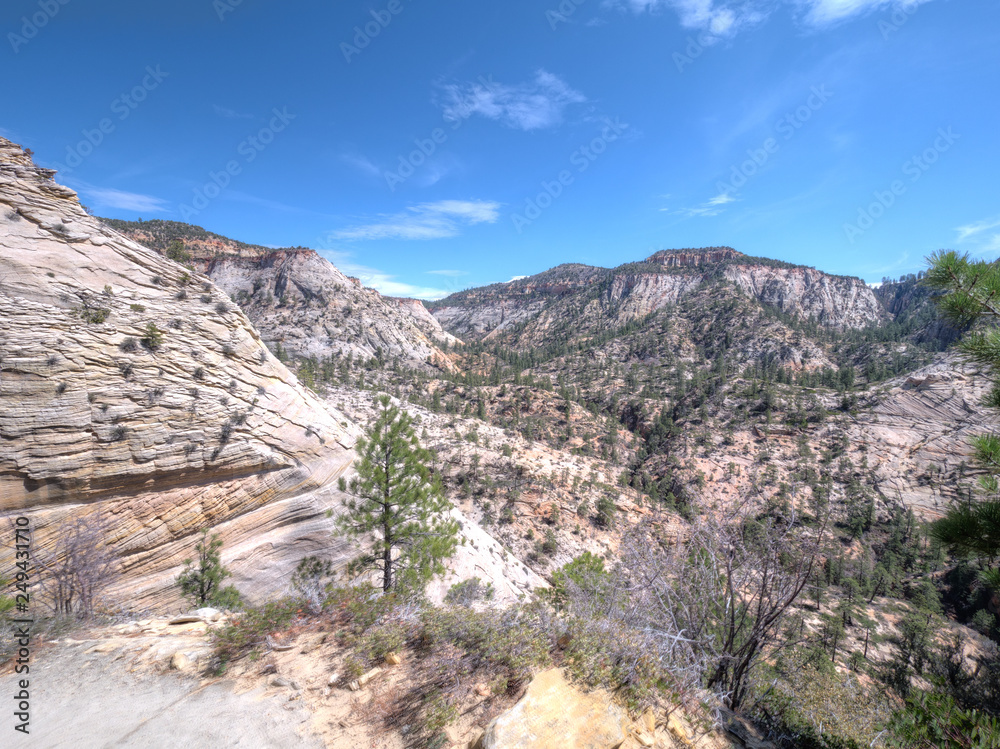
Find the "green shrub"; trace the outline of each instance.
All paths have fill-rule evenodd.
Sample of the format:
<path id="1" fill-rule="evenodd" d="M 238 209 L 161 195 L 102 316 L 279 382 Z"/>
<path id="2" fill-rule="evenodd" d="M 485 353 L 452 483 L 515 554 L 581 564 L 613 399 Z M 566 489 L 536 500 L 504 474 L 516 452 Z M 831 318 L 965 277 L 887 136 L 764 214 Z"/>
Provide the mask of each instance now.
<path id="1" fill-rule="evenodd" d="M 462 607 L 429 608 L 421 612 L 421 643 L 428 649 L 443 645 L 455 646 L 466 653 L 466 664 L 471 671 L 485 669 L 496 675 L 506 676 L 508 680 L 520 682 L 530 677 L 534 669 L 549 662 L 550 638 L 548 622 L 543 609 L 534 604 L 499 610 L 492 609 L 482 612 Z"/>
<path id="2" fill-rule="evenodd" d="M 110 314 L 110 310 L 105 308 L 84 306 L 79 313 L 83 321 L 89 324 L 101 324 L 106 321 Z"/>
<path id="3" fill-rule="evenodd" d="M 958 706 L 950 696 L 937 692 L 917 694 L 908 699 L 906 708 L 896 714 L 890 727 L 891 734 L 890 745 L 912 749 L 996 749 L 1000 744 L 1000 719 L 975 710 L 965 710 Z"/>
<path id="4" fill-rule="evenodd" d="M 556 553 L 558 549 L 558 542 L 554 532 L 552 529 L 548 529 L 545 535 L 545 539 L 541 545 L 541 552 L 550 556 Z"/>
<path id="5" fill-rule="evenodd" d="M 191 261 L 191 254 L 186 250 L 182 241 L 178 240 L 173 240 L 166 250 L 166 256 L 173 261 L 180 263 L 187 263 Z"/>
<path id="6" fill-rule="evenodd" d="M 428 746 L 444 747 L 449 743 L 448 737 L 444 732 L 444 728 L 453 723 L 458 717 L 458 709 L 436 690 L 425 699 L 424 706 L 424 728 L 429 736 Z"/>
<path id="7" fill-rule="evenodd" d="M 408 624 L 397 617 L 390 617 L 386 621 L 367 630 L 354 641 L 354 654 L 364 661 L 373 664 L 381 663 L 389 653 L 399 652 L 414 635 L 413 626 Z"/>
<path id="8" fill-rule="evenodd" d="M 150 351 L 155 351 L 159 349 L 162 344 L 163 338 L 163 333 L 153 322 L 147 324 L 144 334 L 140 340 L 144 348 Z"/>
<path id="9" fill-rule="evenodd" d="M 268 636 L 287 629 L 301 611 L 301 600 L 287 597 L 256 607 L 249 607 L 240 614 L 229 619 L 224 627 L 214 632 L 214 646 L 216 655 L 222 667 L 231 661 L 257 651 L 266 641 Z"/>
<path id="10" fill-rule="evenodd" d="M 598 500 L 596 507 L 597 514 L 595 520 L 602 528 L 613 528 L 615 524 L 616 506 L 613 500 L 610 497 L 604 496 Z"/>
<path id="11" fill-rule="evenodd" d="M 566 609 L 571 595 L 576 589 L 580 591 L 589 599 L 600 595 L 602 590 L 610 583 L 610 574 L 605 570 L 604 560 L 587 551 L 552 573 L 550 588 L 542 593 L 557 609 Z"/>
<path id="12" fill-rule="evenodd" d="M 477 600 L 492 600 L 495 592 L 492 583 L 483 584 L 477 576 L 469 579 L 453 584 L 445 596 L 445 602 L 456 605 L 469 606 Z"/>

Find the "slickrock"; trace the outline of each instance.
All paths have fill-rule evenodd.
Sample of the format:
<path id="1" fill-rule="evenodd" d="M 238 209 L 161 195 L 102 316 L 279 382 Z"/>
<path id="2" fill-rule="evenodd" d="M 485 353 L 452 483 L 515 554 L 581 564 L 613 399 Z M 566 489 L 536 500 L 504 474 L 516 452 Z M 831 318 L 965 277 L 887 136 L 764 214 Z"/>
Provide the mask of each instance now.
<path id="1" fill-rule="evenodd" d="M 224 561 L 232 566 L 237 586 L 258 596 L 283 585 L 299 557 L 331 546 L 325 510 L 339 500 L 331 484 L 352 460 L 351 447 L 360 431 L 344 416 L 320 403 L 267 349 L 250 321 L 213 282 L 114 232 L 84 212 L 73 191 L 54 182 L 52 171 L 34 167 L 19 146 L 0 138 L 0 512 L 29 516 L 36 546 L 51 546 L 54 529 L 64 519 L 101 513 L 112 520 L 114 549 L 121 556 L 125 577 L 115 594 L 138 608 L 166 605 L 176 597 L 175 575 L 203 527 L 214 527 L 224 540 Z M 2 546 L 0 565 L 11 568 L 10 546 Z M 350 549 L 332 549 L 342 559 Z"/>
<path id="2" fill-rule="evenodd" d="M 881 492 L 891 499 L 899 499 L 926 518 L 940 517 L 957 496 L 955 487 L 968 487 L 973 481 L 974 468 L 969 440 L 972 436 L 995 429 L 995 417 L 980 405 L 989 385 L 988 377 L 963 364 L 955 354 L 942 355 L 932 364 L 887 384 L 886 391 L 871 408 L 858 413 L 854 425 L 848 428 L 852 444 L 866 446 L 874 476 Z"/>

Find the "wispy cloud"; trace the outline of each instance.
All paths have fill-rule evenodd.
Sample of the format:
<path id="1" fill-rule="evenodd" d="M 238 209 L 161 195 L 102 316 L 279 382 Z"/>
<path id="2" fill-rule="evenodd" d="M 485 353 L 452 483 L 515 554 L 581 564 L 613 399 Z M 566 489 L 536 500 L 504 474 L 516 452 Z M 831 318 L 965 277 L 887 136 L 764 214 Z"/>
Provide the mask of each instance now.
<path id="1" fill-rule="evenodd" d="M 254 114 L 249 114 L 241 113 L 233 109 L 216 104 L 212 106 L 215 114 L 221 117 L 229 119 L 254 119 Z"/>
<path id="2" fill-rule="evenodd" d="M 330 249 L 319 252 L 347 275 L 358 278 L 365 286 L 376 289 L 379 293 L 390 296 L 405 297 L 430 300 L 442 298 L 453 292 L 443 289 L 417 285 L 397 280 L 397 276 L 355 262 L 353 253 L 341 250 Z"/>
<path id="3" fill-rule="evenodd" d="M 682 27 L 703 32 L 707 37 L 702 41 L 731 37 L 740 30 L 757 24 L 765 20 L 773 3 L 760 0 L 746 0 L 731 2 L 715 2 L 715 0 L 605 0 L 605 6 L 628 10 L 636 14 L 646 14 L 658 12 L 665 9 L 672 9 L 678 16 Z"/>
<path id="4" fill-rule="evenodd" d="M 448 277 L 461 277 L 469 274 L 468 271 L 444 269 L 445 270 L 431 270 L 426 272 L 429 274 L 438 275 Z"/>
<path id="5" fill-rule="evenodd" d="M 757 25 L 765 20 L 779 3 L 772 0 L 605 0 L 603 6 L 640 14 L 649 14 L 668 9 L 673 10 L 678 16 L 683 28 L 700 31 L 704 34 L 703 43 L 731 37 L 740 31 Z M 863 15 L 877 10 L 897 7 L 910 9 L 929 0 L 785 0 L 785 3 L 796 9 L 805 25 L 816 29 L 834 25 L 853 17 Z"/>
<path id="6" fill-rule="evenodd" d="M 879 10 L 894 7 L 910 9 L 930 0 L 794 0 L 795 4 L 805 11 L 804 20 L 806 24 L 815 27 L 824 27 L 834 25 L 852 17 L 863 15 Z"/>
<path id="7" fill-rule="evenodd" d="M 1000 227 L 1000 217 L 995 217 L 959 227 L 955 230 L 958 234 L 957 239 L 958 242 L 964 242 L 970 238 L 975 237 L 991 229 Z"/>
<path id="8" fill-rule="evenodd" d="M 709 217 L 718 215 L 724 210 L 724 206 L 738 200 L 727 192 L 723 192 L 696 206 L 677 210 L 669 208 L 661 208 L 660 211 L 667 212 L 690 217 Z"/>
<path id="9" fill-rule="evenodd" d="M 343 152 L 339 157 L 342 162 L 350 166 L 363 174 L 380 178 L 382 177 L 382 171 L 379 167 L 366 157 L 355 152 Z"/>
<path id="10" fill-rule="evenodd" d="M 169 212 L 169 202 L 153 196 L 123 191 L 111 188 L 103 188 L 84 185 L 79 189 L 88 199 L 98 206 L 142 213 L 162 213 Z"/>
<path id="11" fill-rule="evenodd" d="M 1000 229 L 1000 217 L 993 217 L 956 228 L 957 236 L 955 242 L 968 246 L 973 255 L 979 257 L 1000 252 L 1000 232 L 992 230 Z"/>
<path id="12" fill-rule="evenodd" d="M 452 121 L 466 119 L 478 115 L 500 122 L 508 127 L 528 131 L 555 127 L 563 122 L 566 110 L 570 105 L 586 103 L 587 99 L 583 94 L 573 89 L 559 77 L 540 69 L 531 81 L 512 85 L 495 83 L 491 80 L 482 79 L 478 82 L 442 85 L 442 106 L 445 118 Z"/>
<path id="13" fill-rule="evenodd" d="M 365 240 L 388 239 L 418 240 L 439 239 L 457 236 L 463 227 L 483 223 L 495 223 L 499 217 L 500 203 L 489 201 L 472 201 L 447 200 L 431 203 L 425 203 L 410 207 L 404 212 L 389 215 L 383 214 L 371 222 L 331 232 L 328 237 L 333 240 Z"/>

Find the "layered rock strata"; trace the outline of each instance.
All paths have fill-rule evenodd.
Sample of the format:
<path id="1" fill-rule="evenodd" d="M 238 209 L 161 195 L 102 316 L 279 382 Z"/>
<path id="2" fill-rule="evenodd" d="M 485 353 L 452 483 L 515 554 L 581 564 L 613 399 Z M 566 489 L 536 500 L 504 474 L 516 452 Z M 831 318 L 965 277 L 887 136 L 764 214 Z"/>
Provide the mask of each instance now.
<path id="1" fill-rule="evenodd" d="M 214 282 L 126 238 L 84 213 L 73 191 L 53 181 L 54 172 L 35 167 L 19 146 L 0 138 L 0 513 L 29 517 L 38 549 L 51 546 L 60 521 L 99 513 L 112 522 L 111 544 L 126 573 L 115 597 L 136 608 L 164 606 L 176 597 L 173 577 L 203 528 L 216 528 L 224 540 L 227 561 L 245 592 L 259 594 L 285 585 L 291 568 L 302 555 L 333 545 L 324 511 L 338 500 L 329 484 L 350 464 L 357 428 L 306 390 L 269 351 L 249 320 Z M 0 547 L 0 565 L 11 570 L 11 547 Z M 331 555 L 342 559 L 354 552 L 342 543 Z"/>

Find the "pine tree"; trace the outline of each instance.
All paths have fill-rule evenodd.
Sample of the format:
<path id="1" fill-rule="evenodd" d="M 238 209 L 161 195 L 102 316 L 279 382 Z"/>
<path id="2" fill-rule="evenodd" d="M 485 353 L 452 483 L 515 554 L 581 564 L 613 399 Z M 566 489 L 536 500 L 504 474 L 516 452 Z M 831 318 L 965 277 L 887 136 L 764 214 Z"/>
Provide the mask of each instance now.
<path id="1" fill-rule="evenodd" d="M 930 287 L 946 293 L 938 299 L 938 307 L 947 320 L 958 328 L 975 327 L 957 347 L 967 360 L 983 367 L 992 379 L 992 387 L 983 404 L 989 408 L 1000 409 L 1000 274 L 1000 265 L 983 261 L 970 261 L 967 254 L 961 255 L 953 251 L 942 251 L 930 257 L 930 267 L 924 282 Z M 984 582 L 995 590 L 1000 590 L 1000 570 L 992 566 L 1000 553 L 1000 435 L 992 433 L 977 436 L 972 439 L 976 463 L 986 472 L 980 479 L 983 501 L 971 501 L 952 507 L 944 518 L 933 525 L 931 534 L 954 551 L 974 555 L 986 567 L 981 576 Z"/>
<path id="2" fill-rule="evenodd" d="M 234 608 L 239 602 L 239 594 L 233 586 L 222 587 L 223 581 L 232 574 L 221 563 L 221 548 L 223 544 L 217 533 L 210 537 L 207 529 L 202 531 L 201 541 L 196 545 L 197 563 L 191 558 L 184 560 L 184 568 L 177 580 L 183 594 L 199 606 L 213 604 Z"/>
<path id="3" fill-rule="evenodd" d="M 356 446 L 359 457 L 355 465 L 358 475 L 350 483 L 349 490 L 352 497 L 346 504 L 347 510 L 338 521 L 338 529 L 353 539 L 373 538 L 370 552 L 355 562 L 355 570 L 375 569 L 381 572 L 383 592 L 400 587 L 419 587 L 435 575 L 444 572 L 444 560 L 453 554 L 458 543 L 458 523 L 448 517 L 449 504 L 438 479 L 431 477 L 428 466 L 432 454 L 420 446 L 410 415 L 392 404 L 389 397 L 382 395 L 376 401 L 379 416 Z"/>

